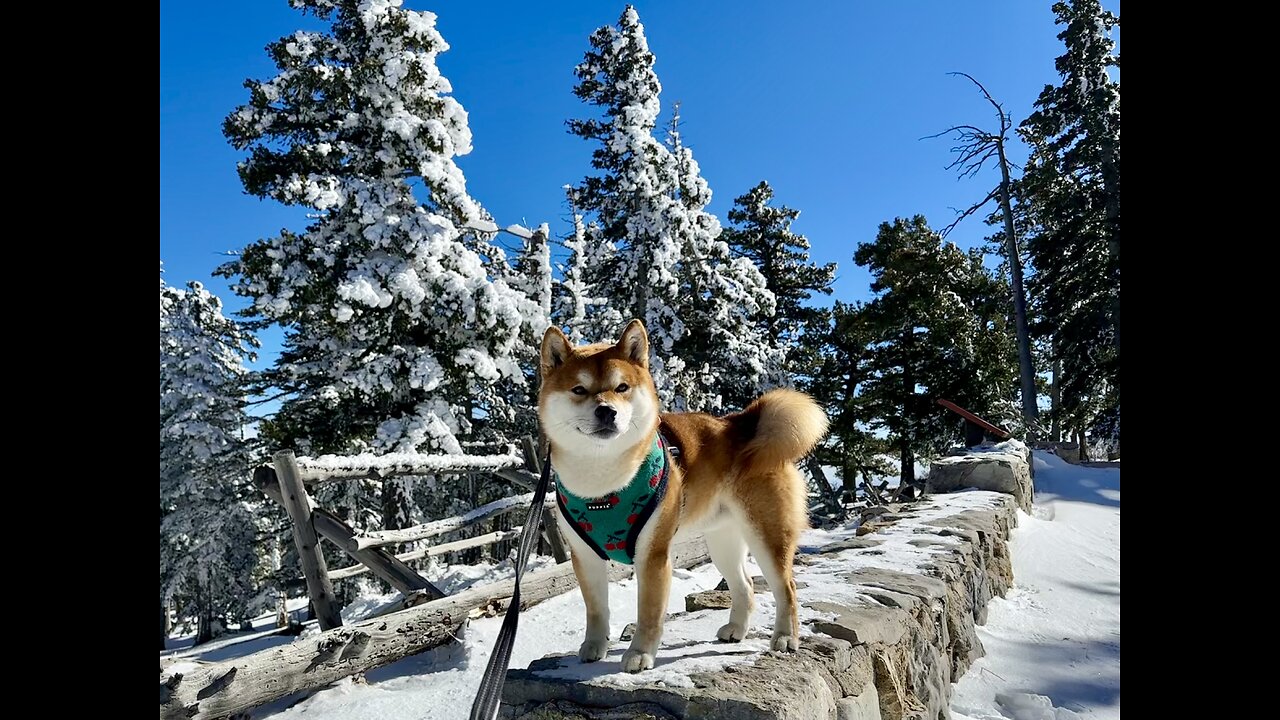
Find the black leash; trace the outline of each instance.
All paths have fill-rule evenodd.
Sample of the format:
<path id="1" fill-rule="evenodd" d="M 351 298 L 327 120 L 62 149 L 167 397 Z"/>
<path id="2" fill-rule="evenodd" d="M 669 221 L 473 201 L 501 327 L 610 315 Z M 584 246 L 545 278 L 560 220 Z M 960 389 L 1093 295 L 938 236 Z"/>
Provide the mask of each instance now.
<path id="1" fill-rule="evenodd" d="M 494 720 L 497 715 L 516 634 L 521 601 L 520 584 L 526 564 L 539 535 L 546 494 L 551 474 L 551 456 L 548 450 L 529 513 L 522 531 L 515 564 L 515 573 L 513 594 L 471 710 L 470 720 Z"/>

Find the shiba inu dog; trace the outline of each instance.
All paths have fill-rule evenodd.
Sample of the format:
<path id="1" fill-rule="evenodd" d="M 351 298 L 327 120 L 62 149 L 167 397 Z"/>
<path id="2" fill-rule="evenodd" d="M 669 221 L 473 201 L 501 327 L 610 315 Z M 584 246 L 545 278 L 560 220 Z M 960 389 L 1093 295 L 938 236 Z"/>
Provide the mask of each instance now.
<path id="1" fill-rule="evenodd" d="M 599 661 L 610 647 L 607 561 L 634 562 L 638 581 L 638 628 L 622 659 L 623 669 L 633 673 L 652 668 L 662 635 L 672 575 L 670 552 L 674 540 L 696 532 L 704 535 L 713 563 L 727 581 L 732 600 L 729 621 L 716 634 L 724 642 L 739 642 L 747 634 L 754 593 L 745 565 L 748 549 L 760 566 L 777 603 L 771 647 L 782 652 L 798 650 L 799 632 L 792 564 L 800 533 L 807 527 L 806 487 L 793 462 L 806 455 L 827 431 L 828 419 L 815 402 L 804 393 L 781 389 L 768 392 L 741 412 L 719 417 L 698 413 L 662 413 L 649 367 L 649 343 L 643 323 L 633 319 L 616 342 L 574 347 L 557 327 L 548 328 L 541 343 L 540 421 L 551 446 L 551 461 L 557 480 L 558 522 L 571 547 L 573 567 L 586 605 L 586 635 L 578 654 L 582 662 Z"/>

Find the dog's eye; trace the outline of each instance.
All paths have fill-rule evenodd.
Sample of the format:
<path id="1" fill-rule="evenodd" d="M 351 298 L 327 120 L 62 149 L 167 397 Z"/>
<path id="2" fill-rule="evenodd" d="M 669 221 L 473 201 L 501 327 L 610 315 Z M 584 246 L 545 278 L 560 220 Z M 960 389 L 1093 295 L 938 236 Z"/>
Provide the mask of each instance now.
<path id="1" fill-rule="evenodd" d="M 616 393 L 624 393 L 628 391 L 630 387 L 624 383 L 618 386 L 615 390 Z"/>
<path id="2" fill-rule="evenodd" d="M 582 386 L 574 386 L 571 391 L 576 395 L 587 395 L 587 390 Z"/>

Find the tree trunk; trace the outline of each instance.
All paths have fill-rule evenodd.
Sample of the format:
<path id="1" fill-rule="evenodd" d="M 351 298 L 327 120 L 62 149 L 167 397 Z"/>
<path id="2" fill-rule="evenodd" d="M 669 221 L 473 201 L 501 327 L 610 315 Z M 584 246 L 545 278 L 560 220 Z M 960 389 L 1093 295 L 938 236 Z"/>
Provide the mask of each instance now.
<path id="1" fill-rule="evenodd" d="M 404 479 L 389 477 L 382 480 L 381 495 L 382 502 L 383 530 L 397 530 L 411 525 L 409 501 Z"/>
<path id="2" fill-rule="evenodd" d="M 169 625 L 168 612 L 163 601 L 160 605 L 160 626 L 161 630 L 160 643 L 160 650 L 166 650 Z"/>
<path id="3" fill-rule="evenodd" d="M 844 456 L 842 464 L 842 478 L 843 488 L 846 494 L 846 498 L 851 502 L 856 501 L 857 497 L 858 476 L 858 471 L 852 465 L 846 452 Z"/>
<path id="4" fill-rule="evenodd" d="M 1051 406 L 1051 436 L 1054 441 L 1062 441 L 1062 434 L 1060 414 L 1061 408 L 1061 360 L 1055 357 L 1052 363 Z"/>
<path id="5" fill-rule="evenodd" d="M 900 487 L 915 482 L 914 453 L 912 447 L 914 439 L 912 430 L 914 425 L 915 385 L 914 374 L 910 365 L 913 349 L 914 328 L 909 328 L 904 332 L 903 343 L 903 412 L 904 428 L 900 445 Z"/>
<path id="6" fill-rule="evenodd" d="M 1000 204 L 1006 229 L 1006 249 L 1010 267 L 1019 360 L 1023 416 L 1028 430 L 1028 439 L 1034 439 L 1034 430 L 1038 416 L 1036 385 L 1026 311 L 1026 296 L 1023 284 L 1022 268 L 1010 198 L 1010 175 L 1002 137 L 996 141 L 1002 178 L 1000 188 Z"/>

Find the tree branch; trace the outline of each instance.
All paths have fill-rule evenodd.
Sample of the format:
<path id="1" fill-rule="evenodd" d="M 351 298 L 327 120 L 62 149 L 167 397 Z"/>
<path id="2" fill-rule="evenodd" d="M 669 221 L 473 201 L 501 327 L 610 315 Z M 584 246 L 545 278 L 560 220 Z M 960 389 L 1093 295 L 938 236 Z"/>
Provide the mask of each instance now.
<path id="1" fill-rule="evenodd" d="M 939 233 L 940 237 L 945 238 L 962 220 L 978 211 L 991 201 L 996 198 L 999 188 L 997 187 L 989 192 L 985 198 L 979 202 L 974 204 L 964 211 L 959 213 L 957 218 Z"/>

